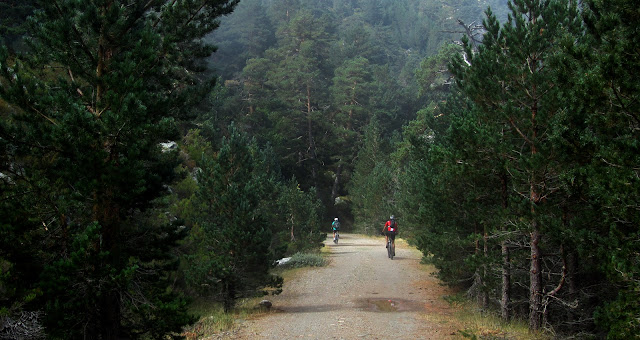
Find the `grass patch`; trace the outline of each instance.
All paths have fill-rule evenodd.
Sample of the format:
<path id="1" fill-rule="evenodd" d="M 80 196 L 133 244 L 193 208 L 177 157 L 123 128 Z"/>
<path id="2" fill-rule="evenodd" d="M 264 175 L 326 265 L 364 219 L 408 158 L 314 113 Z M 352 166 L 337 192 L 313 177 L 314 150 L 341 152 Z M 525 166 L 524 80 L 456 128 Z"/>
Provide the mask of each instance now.
<path id="1" fill-rule="evenodd" d="M 184 329 L 181 335 L 188 340 L 207 338 L 215 334 L 219 334 L 233 331 L 237 326 L 239 320 L 244 320 L 261 314 L 267 311 L 258 307 L 258 303 L 263 298 L 249 298 L 239 300 L 231 313 L 225 313 L 222 304 L 215 302 L 208 301 L 204 299 L 192 302 L 189 311 L 193 314 L 200 318 L 196 323 Z"/>
<path id="2" fill-rule="evenodd" d="M 289 261 L 279 266 L 280 268 L 287 269 L 299 268 L 308 267 L 321 267 L 327 265 L 327 260 L 321 255 L 317 253 L 297 253 L 290 257 Z"/>
<path id="3" fill-rule="evenodd" d="M 457 311 L 454 316 L 462 327 L 455 333 L 465 339 L 480 340 L 508 339 L 527 340 L 549 340 L 553 338 L 541 332 L 530 332 L 527 323 L 521 320 L 513 320 L 509 322 L 505 322 L 497 315 L 490 313 L 480 311 L 474 303 L 469 301 L 461 295 L 456 294 L 452 296 L 445 296 L 444 299 L 452 305 L 457 307 Z"/>

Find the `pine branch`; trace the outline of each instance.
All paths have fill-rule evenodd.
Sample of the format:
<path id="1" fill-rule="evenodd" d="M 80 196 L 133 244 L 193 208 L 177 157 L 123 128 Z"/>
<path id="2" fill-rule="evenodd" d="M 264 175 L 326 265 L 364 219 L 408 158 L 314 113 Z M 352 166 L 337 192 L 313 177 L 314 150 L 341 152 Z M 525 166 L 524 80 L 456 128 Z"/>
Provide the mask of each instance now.
<path id="1" fill-rule="evenodd" d="M 75 25 L 71 25 L 71 29 L 76 36 L 78 41 L 80 42 L 82 47 L 81 49 L 85 54 L 91 61 L 91 62 L 95 64 L 96 60 L 82 37 L 82 33 L 78 31 L 77 27 Z M 53 0 L 55 8 L 58 12 L 59 18 L 64 18 L 68 16 L 66 15 L 62 9 L 59 4 L 58 0 Z M 68 50 L 71 51 L 73 50 L 73 46 L 69 45 L 70 41 L 68 38 L 66 41 L 67 42 Z"/>

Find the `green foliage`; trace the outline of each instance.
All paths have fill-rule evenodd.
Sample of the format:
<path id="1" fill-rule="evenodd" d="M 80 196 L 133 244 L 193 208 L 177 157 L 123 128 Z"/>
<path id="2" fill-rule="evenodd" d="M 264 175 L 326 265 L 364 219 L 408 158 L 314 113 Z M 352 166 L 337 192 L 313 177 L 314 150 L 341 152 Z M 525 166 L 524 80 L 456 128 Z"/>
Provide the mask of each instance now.
<path id="1" fill-rule="evenodd" d="M 564 249 L 555 231 L 562 223 L 562 210 L 568 208 L 562 192 L 552 189 L 561 185 L 559 179 L 563 171 L 555 144 L 551 140 L 554 118 L 565 109 L 565 103 L 556 99 L 559 92 L 555 79 L 558 69 L 552 66 L 557 55 L 563 52 L 558 49 L 563 38 L 576 32 L 579 27 L 576 8 L 562 2 L 513 1 L 510 6 L 512 13 L 507 23 L 500 28 L 491 11 L 487 11 L 486 32 L 478 53 L 474 55 L 469 45 L 463 47 L 471 65 L 466 68 L 459 57 L 454 61 L 452 70 L 462 91 L 477 106 L 470 117 L 472 122 L 487 131 L 486 137 L 475 139 L 476 150 L 491 150 L 486 159 L 473 159 L 485 165 L 478 169 L 486 169 L 485 176 L 495 174 L 493 184 L 479 191 L 475 200 L 483 193 L 493 192 L 494 201 L 482 200 L 491 206 L 508 207 L 500 220 L 486 221 L 481 217 L 471 219 L 480 226 L 489 221 L 483 228 L 482 234 L 504 232 L 509 228 L 515 232 L 512 238 L 503 241 L 509 243 L 517 243 L 521 235 L 529 234 L 530 267 L 529 288 L 529 319 L 531 329 L 540 329 L 542 320 L 543 291 L 551 291 L 554 283 L 544 280 L 542 265 L 544 249 Z M 508 190 L 516 193 L 507 200 L 499 200 L 501 185 L 508 182 Z M 548 270 L 552 272 L 563 265 L 554 263 Z M 464 145 L 455 148 L 468 154 Z M 472 179 L 472 183 L 485 184 L 493 181 L 480 182 Z M 551 258 L 546 261 L 554 262 L 563 260 Z M 468 159 L 471 153 L 462 159 Z"/>
<path id="2" fill-rule="evenodd" d="M 430 101 L 440 101 L 444 99 L 448 93 L 449 85 L 452 76 L 447 67 L 452 57 L 460 52 L 460 47 L 454 44 L 448 44 L 439 49 L 437 54 L 423 59 L 419 67 L 416 71 L 416 80 L 420 87 L 419 95 L 427 97 Z"/>
<path id="3" fill-rule="evenodd" d="M 468 339 L 477 340 L 478 338 L 475 333 L 471 330 L 459 330 L 458 333 L 460 333 L 464 338 Z"/>
<path id="4" fill-rule="evenodd" d="M 640 324 L 636 316 L 640 315 L 640 308 L 638 305 L 637 294 L 625 292 L 623 294 L 619 294 L 615 300 L 610 302 L 605 305 L 598 311 L 594 315 L 601 327 L 607 329 L 607 339 L 634 339 L 638 337 L 640 333 Z"/>
<path id="5" fill-rule="evenodd" d="M 0 2 L 0 13 L 3 13 L 0 17 L 0 38 L 4 39 L 4 43 L 12 50 L 20 49 L 22 40 L 27 31 L 26 18 L 33 14 L 33 13 L 37 8 L 37 0 L 8 0 Z"/>
<path id="6" fill-rule="evenodd" d="M 241 115 L 235 110 L 226 111 L 226 117 L 235 117 L 239 127 L 256 137 L 260 143 L 271 143 L 286 178 L 297 178 L 304 191 L 314 186 L 325 207 L 326 217 L 338 214 L 350 219 L 349 205 L 335 206 L 336 198 L 351 196 L 346 186 L 354 172 L 355 160 L 363 142 L 365 129 L 373 117 L 377 117 L 382 129 L 398 131 L 413 117 L 420 99 L 416 97 L 417 86 L 414 72 L 423 58 L 436 52 L 441 44 L 456 37 L 458 29 L 457 17 L 469 22 L 480 20 L 483 8 L 478 1 L 460 1 L 442 6 L 441 2 L 405 0 L 395 1 L 309 1 L 287 0 L 269 1 L 245 0 L 234 14 L 222 20 L 224 32 L 212 38 L 221 48 L 233 46 L 233 52 L 219 54 L 230 93 L 225 105 L 244 108 Z M 264 37 L 262 45 L 251 43 L 259 37 Z M 257 11 L 258 15 L 248 15 L 250 10 Z"/>
<path id="7" fill-rule="evenodd" d="M 271 223 L 276 233 L 272 242 L 273 256 L 275 258 L 296 253 L 302 251 L 310 250 L 319 248 L 326 237 L 326 233 L 322 232 L 320 223 L 322 214 L 322 206 L 320 201 L 318 200 L 316 191 L 313 189 L 306 192 L 301 190 L 300 186 L 295 179 L 285 182 L 279 183 L 275 189 L 275 193 L 277 198 L 274 205 L 269 204 L 270 211 L 277 212 L 271 219 Z"/>
<path id="8" fill-rule="evenodd" d="M 199 186 L 195 203 L 198 208 L 196 223 L 188 240 L 194 251 L 186 256 L 186 275 L 192 287 L 204 287 L 204 294 L 212 294 L 224 303 L 225 311 L 230 311 L 237 298 L 254 295 L 266 287 L 278 287 L 283 280 L 270 275 L 269 270 L 271 265 L 269 256 L 272 232 L 260 204 L 273 192 L 274 186 L 273 169 L 269 169 L 265 154 L 254 143 L 232 126 L 229 138 L 223 140 L 221 147 L 214 155 L 209 153 L 202 156 L 201 169 L 197 176 Z"/>
<path id="9" fill-rule="evenodd" d="M 463 283 L 468 284 L 473 276 L 475 263 L 469 259 L 476 254 L 475 237 L 483 232 L 482 227 L 494 223 L 490 218 L 498 216 L 486 208 L 500 196 L 492 195 L 495 177 L 488 171 L 487 160 L 475 149 L 465 151 L 462 146 L 477 145 L 479 140 L 483 140 L 486 132 L 471 120 L 472 115 L 463 99 L 452 96 L 447 104 L 435 111 L 427 109 L 420 113 L 421 119 L 405 132 L 411 146 L 405 151 L 408 164 L 401 178 L 399 208 L 407 217 L 405 223 L 406 227 L 416 238 L 418 246 L 440 270 L 438 275 L 445 282 L 456 285 Z"/>
<path id="10" fill-rule="evenodd" d="M 13 191 L 11 182 L 4 174 L 0 182 L 0 190 L 1 194 L 0 205 L 0 215 L 2 219 L 0 223 L 0 317 L 11 317 L 17 315 L 42 294 L 42 290 L 37 286 L 38 275 L 42 270 L 42 264 L 38 261 L 40 250 L 27 247 L 41 240 L 45 231 L 42 227 L 33 221 L 29 221 L 24 218 L 29 210 L 23 205 L 24 201 L 16 199 L 14 195 L 21 191 Z M 2 145 L 4 151 L 6 145 Z"/>
<path id="11" fill-rule="evenodd" d="M 245 76 L 248 80 L 244 89 L 250 97 L 249 118 L 252 125 L 248 128 L 259 137 L 272 145 L 287 178 L 295 177 L 302 180 L 303 189 L 324 187 L 319 167 L 321 163 L 318 145 L 319 131 L 324 130 L 323 116 L 316 108 L 326 106 L 327 70 L 326 60 L 329 53 L 327 42 L 327 23 L 304 11 L 291 13 L 291 17 L 278 28 L 278 43 L 264 52 L 265 57 L 250 60 L 244 70 Z"/>
<path id="12" fill-rule="evenodd" d="M 210 61 L 220 70 L 220 74 L 223 79 L 237 79 L 248 59 L 261 57 L 266 49 L 273 45 L 275 38 L 275 29 L 266 15 L 265 7 L 261 1 L 240 1 L 232 15 L 221 19 L 221 27 L 212 34 L 206 38 L 215 43 L 218 48 L 217 52 Z"/>
<path id="13" fill-rule="evenodd" d="M 334 133 L 337 135 L 346 135 L 339 140 L 353 145 L 354 139 L 349 134 L 355 131 L 361 131 L 363 127 L 358 125 L 367 121 L 367 114 L 369 114 L 371 109 L 364 104 L 370 103 L 371 87 L 372 77 L 368 60 L 362 57 L 358 57 L 350 60 L 345 60 L 341 66 L 335 69 L 335 75 L 333 79 L 333 84 L 330 89 L 337 112 L 334 118 L 335 123 L 341 130 Z"/>
<path id="14" fill-rule="evenodd" d="M 29 23 L 30 46 L 26 53 L 9 58 L 7 48 L 0 51 L 0 96 L 9 106 L 0 122 L 1 163 L 3 195 L 16 201 L 15 206 L 2 205 L 2 233 L 21 246 L 3 247 L 0 258 L 8 263 L 7 282 L 21 279 L 23 288 L 14 289 L 11 283 L 6 284 L 11 292 L 1 303 L 13 313 L 24 311 L 44 312 L 46 333 L 57 337 L 116 338 L 164 337 L 191 320 L 186 312 L 184 299 L 172 290 L 172 276 L 177 264 L 174 251 L 178 240 L 184 237 L 183 229 L 164 216 L 166 187 L 174 178 L 178 153 L 161 151 L 157 143 L 178 137 L 175 120 L 192 114 L 213 83 L 201 75 L 204 70 L 202 59 L 214 50 L 201 39 L 217 26 L 216 17 L 231 12 L 237 1 L 177 1 L 166 7 L 164 1 L 122 2 L 65 1 L 42 1 Z"/>
<path id="15" fill-rule="evenodd" d="M 574 172 L 571 180 L 580 184 L 581 193 L 589 198 L 588 211 L 597 213 L 598 223 L 584 223 L 588 227 L 580 234 L 585 242 L 580 249 L 586 254 L 593 254 L 593 250 L 597 249 L 595 263 L 605 274 L 610 284 L 610 300 L 598 311 L 598 325 L 608 338 L 617 339 L 636 337 L 640 334 L 638 320 L 640 308 L 638 300 L 640 265 L 636 257 L 639 251 L 637 226 L 639 222 L 636 208 L 640 186 L 637 175 L 639 161 L 638 150 L 637 112 L 640 107 L 640 88 L 635 75 L 640 69 L 640 61 L 635 57 L 639 38 L 634 32 L 639 20 L 637 13 L 627 1 L 586 1 L 584 16 L 587 31 L 577 48 L 571 48 L 566 63 L 577 68 L 576 73 L 568 73 L 567 82 L 575 85 L 566 93 L 567 98 L 572 98 L 571 108 L 566 117 L 569 129 L 563 134 L 564 140 L 572 146 L 572 150 L 588 156 L 589 163 L 583 163 L 580 172 Z M 572 136 L 571 130 L 582 132 L 578 136 Z M 585 214 L 585 220 L 592 216 Z"/>
<path id="16" fill-rule="evenodd" d="M 222 139 L 218 150 L 196 130 L 189 131 L 183 140 L 184 164 L 190 164 L 184 170 L 185 176 L 178 187 L 188 188 L 180 195 L 181 190 L 174 189 L 176 214 L 182 218 L 189 229 L 189 236 L 182 245 L 183 253 L 181 267 L 184 286 L 190 294 L 213 299 L 222 303 L 228 313 L 238 298 L 255 296 L 268 292 L 278 292 L 282 279 L 270 274 L 273 260 L 301 250 L 316 250 L 327 235 L 320 232 L 321 205 L 314 190 L 303 191 L 295 180 L 281 181 L 277 161 L 270 148 L 260 148 L 255 140 L 232 125 L 227 129 L 231 135 Z"/>
<path id="17" fill-rule="evenodd" d="M 377 234 L 382 228 L 389 215 L 396 214 L 393 210 L 395 207 L 394 203 L 396 188 L 394 182 L 395 178 L 389 156 L 389 146 L 375 118 L 366 129 L 364 140 L 364 147 L 359 151 L 353 177 L 349 185 L 350 197 L 353 203 L 353 211 L 356 222 L 355 229 L 370 234 Z"/>
<path id="18" fill-rule="evenodd" d="M 574 1 L 510 1 L 511 17 L 502 27 L 493 12 L 487 11 L 483 43 L 476 52 L 468 39 L 463 39 L 463 53 L 453 58 L 450 69 L 457 82 L 456 92 L 444 102 L 432 102 L 405 130 L 405 142 L 395 158 L 404 160 L 399 199 L 400 209 L 425 256 L 440 269 L 439 275 L 445 282 L 464 286 L 488 308 L 506 292 L 508 300 L 502 301 L 503 315 L 529 308 L 530 327 L 539 328 L 543 322 L 559 334 L 585 332 L 595 337 L 626 338 L 638 336 L 638 298 L 637 223 L 637 205 L 637 139 L 634 114 L 639 93 L 633 70 L 638 68 L 637 58 L 620 59 L 629 54 L 638 39 L 630 30 L 637 18 L 624 2 L 592 1 L 585 3 L 581 18 Z M 437 96 L 438 89 L 432 87 L 435 60 L 426 60 L 419 75 L 425 94 Z"/>

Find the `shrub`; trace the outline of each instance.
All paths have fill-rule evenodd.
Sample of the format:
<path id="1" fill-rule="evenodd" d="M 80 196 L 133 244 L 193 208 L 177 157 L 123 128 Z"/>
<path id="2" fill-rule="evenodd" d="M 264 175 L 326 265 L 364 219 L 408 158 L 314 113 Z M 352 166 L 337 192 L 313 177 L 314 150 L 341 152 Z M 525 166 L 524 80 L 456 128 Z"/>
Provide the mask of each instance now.
<path id="1" fill-rule="evenodd" d="M 319 254 L 311 253 L 302 253 L 298 252 L 291 257 L 289 261 L 281 265 L 280 267 L 285 268 L 291 268 L 314 267 L 318 267 L 325 266 L 327 263 L 326 259 Z"/>

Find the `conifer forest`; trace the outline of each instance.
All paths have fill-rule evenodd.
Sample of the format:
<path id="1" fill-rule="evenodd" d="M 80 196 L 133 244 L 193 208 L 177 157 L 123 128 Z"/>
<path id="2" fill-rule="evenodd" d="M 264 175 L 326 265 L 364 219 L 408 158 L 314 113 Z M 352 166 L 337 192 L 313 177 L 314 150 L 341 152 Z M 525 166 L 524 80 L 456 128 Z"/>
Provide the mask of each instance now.
<path id="1" fill-rule="evenodd" d="M 640 335 L 640 2 L 629 0 L 0 0 L 0 338 L 40 339 L 178 339 L 182 328 L 196 321 L 188 306 L 195 299 L 209 299 L 231 312 L 239 299 L 281 290 L 283 279 L 271 272 L 275 259 L 320 249 L 334 217 L 339 216 L 344 231 L 375 235 L 391 214 L 397 217 L 405 239 L 421 251 L 425 261 L 436 266 L 440 281 L 463 292 L 480 308 L 507 321 L 523 320 L 532 332 L 545 332 L 558 338 L 631 339 Z"/>

